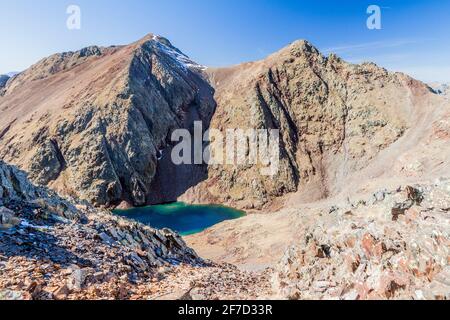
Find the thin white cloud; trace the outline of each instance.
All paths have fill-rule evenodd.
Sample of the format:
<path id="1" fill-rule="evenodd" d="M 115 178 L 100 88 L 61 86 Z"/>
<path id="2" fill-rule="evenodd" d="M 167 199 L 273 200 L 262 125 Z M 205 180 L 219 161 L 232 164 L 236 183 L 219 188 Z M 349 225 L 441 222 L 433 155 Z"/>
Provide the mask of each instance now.
<path id="1" fill-rule="evenodd" d="M 419 43 L 415 40 L 395 40 L 393 41 L 385 41 L 371 42 L 358 44 L 354 44 L 344 45 L 328 48 L 322 51 L 326 54 L 333 53 L 340 54 L 351 53 L 359 51 L 379 49 L 392 48 Z"/>
<path id="2" fill-rule="evenodd" d="M 383 67 L 389 70 L 403 72 L 419 80 L 426 82 L 439 82 L 443 83 L 450 82 L 450 66 L 447 61 L 443 60 L 441 53 L 437 58 L 429 55 L 426 52 L 418 54 L 413 48 L 417 47 L 417 44 L 421 44 L 425 41 L 429 42 L 431 39 L 426 40 L 398 39 L 399 40 L 371 42 L 355 44 L 341 45 L 323 50 L 324 54 L 337 53 L 350 63 L 374 62 Z"/>
<path id="3" fill-rule="evenodd" d="M 383 54 L 372 56 L 350 56 L 346 58 L 347 61 L 351 63 L 359 64 L 365 62 L 373 62 L 378 63 L 384 65 L 392 63 L 396 63 L 403 62 L 408 59 L 411 59 L 411 55 L 407 53 L 393 53 L 391 54 Z"/>
<path id="4" fill-rule="evenodd" d="M 405 73 L 415 78 L 428 83 L 435 82 L 446 83 L 450 83 L 450 65 L 437 66 L 429 65 L 423 66 L 406 66 L 399 69 L 401 70 L 397 70 Z"/>

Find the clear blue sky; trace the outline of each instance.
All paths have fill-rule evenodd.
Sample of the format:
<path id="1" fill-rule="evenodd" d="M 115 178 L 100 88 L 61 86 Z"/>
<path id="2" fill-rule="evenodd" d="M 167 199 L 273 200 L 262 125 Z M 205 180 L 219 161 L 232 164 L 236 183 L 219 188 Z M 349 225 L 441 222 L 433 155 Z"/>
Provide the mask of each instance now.
<path id="1" fill-rule="evenodd" d="M 223 66 L 262 58 L 297 39 L 307 39 L 323 51 L 336 51 L 339 55 L 352 62 L 373 61 L 389 69 L 407 72 L 424 81 L 450 81 L 450 0 L 340 0 L 330 1 L 308 0 L 131 0 L 126 1 L 112 0 L 0 0 L 0 73 L 23 70 L 41 58 L 56 52 L 75 50 L 92 44 L 105 45 L 130 43 L 151 32 L 167 37 L 179 48 L 199 63 L 211 66 Z M 371 3 L 382 7 L 382 30 L 369 30 L 366 26 L 367 15 L 366 10 Z M 66 27 L 66 10 L 69 4 L 77 4 L 81 9 L 81 30 L 70 31 Z"/>

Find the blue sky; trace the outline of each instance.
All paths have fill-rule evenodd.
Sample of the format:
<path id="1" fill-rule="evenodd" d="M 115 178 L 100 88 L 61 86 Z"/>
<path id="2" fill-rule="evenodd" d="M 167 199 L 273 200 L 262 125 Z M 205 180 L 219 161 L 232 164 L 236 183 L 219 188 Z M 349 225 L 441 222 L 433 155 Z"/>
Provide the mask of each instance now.
<path id="1" fill-rule="evenodd" d="M 0 0 L 0 73 L 23 70 L 41 58 L 56 52 L 75 50 L 92 44 L 105 45 L 130 43 L 151 32 L 167 37 L 172 43 L 199 63 L 211 66 L 222 66 L 260 59 L 298 39 L 307 39 L 324 52 L 334 51 L 350 62 L 373 61 L 391 70 L 406 72 L 424 81 L 450 82 L 450 0 L 337 0 L 333 1 L 303 0 L 132 0 L 125 1 L 115 0 Z M 370 30 L 366 27 L 367 7 L 372 4 L 382 7 L 382 30 Z M 66 9 L 73 3 L 81 8 L 81 30 L 68 30 L 66 26 Z"/>

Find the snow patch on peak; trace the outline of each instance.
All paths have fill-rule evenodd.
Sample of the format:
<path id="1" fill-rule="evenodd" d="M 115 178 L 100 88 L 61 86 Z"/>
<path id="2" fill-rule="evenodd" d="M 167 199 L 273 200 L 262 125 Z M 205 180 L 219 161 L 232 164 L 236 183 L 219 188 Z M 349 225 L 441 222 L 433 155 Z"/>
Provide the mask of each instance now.
<path id="1" fill-rule="evenodd" d="M 171 43 L 166 39 L 157 35 L 152 35 L 152 41 L 155 47 L 160 51 L 164 53 L 170 57 L 176 62 L 177 62 L 184 71 L 192 70 L 193 69 L 197 71 L 203 71 L 207 69 L 207 67 L 199 64 L 190 59 L 189 57 L 171 45 Z"/>

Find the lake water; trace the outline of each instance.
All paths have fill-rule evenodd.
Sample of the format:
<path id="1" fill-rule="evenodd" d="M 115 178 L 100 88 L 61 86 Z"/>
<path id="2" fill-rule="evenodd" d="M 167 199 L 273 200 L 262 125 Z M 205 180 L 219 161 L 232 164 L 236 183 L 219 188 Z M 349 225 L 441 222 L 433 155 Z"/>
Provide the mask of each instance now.
<path id="1" fill-rule="evenodd" d="M 245 212 L 227 207 L 218 205 L 189 205 L 182 202 L 175 203 L 135 208 L 124 210 L 114 210 L 115 214 L 134 220 L 158 229 L 168 228 L 177 232 L 184 236 L 198 233 L 212 226 L 224 221 L 235 219 L 245 216 Z"/>

